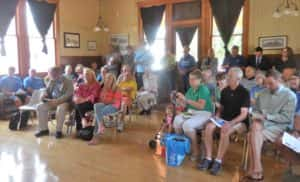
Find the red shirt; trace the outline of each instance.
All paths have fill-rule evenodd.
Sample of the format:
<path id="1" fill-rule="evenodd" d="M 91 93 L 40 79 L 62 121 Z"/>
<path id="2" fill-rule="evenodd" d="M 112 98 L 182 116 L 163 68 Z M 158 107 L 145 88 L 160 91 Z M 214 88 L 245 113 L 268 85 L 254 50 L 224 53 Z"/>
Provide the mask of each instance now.
<path id="1" fill-rule="evenodd" d="M 111 105 L 118 109 L 121 107 L 121 102 L 122 96 L 120 91 L 116 90 L 117 91 L 107 90 L 103 90 L 100 94 L 100 102 L 105 103 L 111 103 Z"/>
<path id="2" fill-rule="evenodd" d="M 101 89 L 100 84 L 97 82 L 94 83 L 90 85 L 89 85 L 85 83 L 81 83 L 75 90 L 75 91 L 74 95 L 78 97 L 86 98 L 92 103 L 94 103 L 98 101 L 98 97 Z"/>

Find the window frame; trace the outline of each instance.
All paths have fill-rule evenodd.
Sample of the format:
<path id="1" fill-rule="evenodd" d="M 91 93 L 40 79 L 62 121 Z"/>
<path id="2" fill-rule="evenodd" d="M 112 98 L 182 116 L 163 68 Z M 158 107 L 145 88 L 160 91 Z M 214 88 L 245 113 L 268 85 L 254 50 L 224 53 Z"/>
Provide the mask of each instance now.
<path id="1" fill-rule="evenodd" d="M 26 6 L 26 0 L 19 0 L 19 2 L 16 9 L 15 19 L 16 23 L 16 35 L 17 39 L 18 63 L 18 71 L 19 69 L 18 75 L 22 76 L 26 76 L 30 67 L 30 57 L 29 42 L 29 38 L 27 33 Z M 59 36 L 59 6 L 57 6 L 53 21 L 53 36 L 55 48 L 55 65 L 59 65 L 60 60 L 59 57 L 59 41 L 60 43 Z M 60 0 L 49 0 L 46 2 L 50 3 L 54 3 L 58 5 L 59 1 Z M 43 72 L 38 72 L 38 75 L 44 76 L 47 73 Z"/>

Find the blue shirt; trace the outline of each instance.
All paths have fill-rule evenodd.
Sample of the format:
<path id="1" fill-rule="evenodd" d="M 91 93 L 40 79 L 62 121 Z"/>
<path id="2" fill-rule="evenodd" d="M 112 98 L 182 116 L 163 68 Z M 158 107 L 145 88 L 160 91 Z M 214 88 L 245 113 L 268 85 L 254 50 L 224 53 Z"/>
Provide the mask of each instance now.
<path id="1" fill-rule="evenodd" d="M 140 49 L 136 50 L 134 59 L 136 64 L 136 72 L 140 73 L 144 73 L 145 69 L 145 66 L 150 64 L 153 59 L 153 58 L 150 52 L 144 48 L 138 48 Z"/>
<path id="2" fill-rule="evenodd" d="M 251 99 L 257 99 L 257 98 L 261 91 L 265 89 L 265 87 L 257 85 L 253 87 L 252 87 L 250 91 L 250 95 Z"/>
<path id="3" fill-rule="evenodd" d="M 196 66 L 197 63 L 196 62 L 195 58 L 189 54 L 188 55 L 184 55 L 180 60 L 178 65 L 180 69 L 184 70 L 188 70 Z"/>
<path id="4" fill-rule="evenodd" d="M 23 82 L 24 86 L 25 90 L 26 89 L 30 88 L 34 90 L 38 90 L 45 87 L 44 83 L 42 79 L 38 77 L 31 77 L 29 76 L 25 78 Z"/>
<path id="5" fill-rule="evenodd" d="M 296 110 L 295 110 L 297 113 L 300 112 L 300 92 L 298 91 L 294 91 L 294 90 L 292 91 L 296 94 L 297 100 Z"/>
<path id="6" fill-rule="evenodd" d="M 10 92 L 16 92 L 20 89 L 22 89 L 22 81 L 19 77 L 15 76 L 5 76 L 0 79 L 0 89 L 3 90 Z"/>
<path id="7" fill-rule="evenodd" d="M 244 57 L 240 55 L 238 55 L 235 57 L 234 57 L 230 55 L 231 56 L 226 57 L 224 60 L 223 65 L 229 65 L 229 68 L 234 67 L 241 67 L 246 66 L 246 63 Z M 226 71 L 228 71 L 227 69 Z"/>

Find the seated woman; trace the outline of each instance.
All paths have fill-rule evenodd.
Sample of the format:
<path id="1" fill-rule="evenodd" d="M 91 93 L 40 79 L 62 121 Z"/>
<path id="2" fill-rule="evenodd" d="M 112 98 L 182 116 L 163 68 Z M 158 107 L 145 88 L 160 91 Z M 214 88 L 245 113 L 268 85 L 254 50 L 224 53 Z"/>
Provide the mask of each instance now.
<path id="1" fill-rule="evenodd" d="M 282 73 L 285 68 L 290 68 L 295 69 L 296 67 L 296 62 L 294 56 L 293 49 L 290 47 L 286 47 L 281 50 L 281 57 L 277 58 L 278 59 L 273 60 L 276 71 L 277 70 Z"/>
<path id="2" fill-rule="evenodd" d="M 89 142 L 89 145 L 94 145 L 98 144 L 99 140 L 99 136 L 104 133 L 104 129 L 103 118 L 104 116 L 118 112 L 121 106 L 121 92 L 117 89 L 115 76 L 111 73 L 107 73 L 104 79 L 104 84 L 102 90 L 100 94 L 100 103 L 95 104 L 94 107 L 96 123 L 95 124 L 94 135 L 93 139 Z"/>
<path id="3" fill-rule="evenodd" d="M 137 95 L 137 104 L 141 112 L 140 113 L 141 115 L 146 114 L 151 114 L 151 110 L 154 104 L 155 105 L 157 101 L 158 88 L 157 79 L 156 75 L 155 75 L 151 72 L 150 68 L 146 68 L 145 73 L 143 76 L 143 86 L 140 90 Z"/>
<path id="4" fill-rule="evenodd" d="M 184 96 L 182 93 L 177 93 L 177 99 L 184 105 L 186 109 L 191 115 L 184 114 L 180 114 L 175 117 L 174 122 L 174 129 L 177 134 L 181 134 L 182 132 L 191 139 L 192 154 L 191 159 L 193 161 L 197 160 L 199 153 L 199 147 L 197 142 L 196 129 L 202 129 L 209 119 L 211 117 L 213 109 L 212 105 L 211 96 L 208 88 L 201 83 L 201 79 L 202 79 L 200 70 L 195 70 L 189 74 L 189 82 L 191 87 Z"/>
<path id="5" fill-rule="evenodd" d="M 118 89 L 121 91 L 122 97 L 121 109 L 122 113 L 120 122 L 118 126 L 118 130 L 119 132 L 123 131 L 124 123 L 123 125 L 124 120 L 124 116 L 128 113 L 128 110 L 131 106 L 133 101 L 136 97 L 137 93 L 137 84 L 132 73 L 131 67 L 127 65 L 124 65 L 122 68 L 122 72 L 117 82 Z"/>
<path id="6" fill-rule="evenodd" d="M 100 90 L 100 84 L 97 82 L 94 71 L 88 68 L 85 68 L 83 73 L 84 83 L 79 84 L 79 85 L 75 90 L 73 101 L 75 105 L 76 112 L 75 113 L 76 127 L 77 133 L 81 128 L 82 130 L 82 120 L 85 116 L 85 113 L 89 111 L 93 110 L 93 106 L 95 102 L 97 102 Z"/>

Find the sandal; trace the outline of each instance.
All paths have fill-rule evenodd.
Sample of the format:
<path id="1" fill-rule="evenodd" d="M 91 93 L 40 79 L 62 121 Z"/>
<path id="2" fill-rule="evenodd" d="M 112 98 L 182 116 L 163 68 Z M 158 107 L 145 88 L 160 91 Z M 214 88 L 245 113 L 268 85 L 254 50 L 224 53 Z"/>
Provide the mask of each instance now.
<path id="1" fill-rule="evenodd" d="M 254 178 L 253 176 L 249 175 L 248 174 L 247 179 L 251 180 L 252 181 L 263 181 L 264 180 L 264 176 L 262 172 L 257 172 L 253 174 L 257 174 L 255 175 L 259 176 L 261 175 L 261 177 L 257 178 L 256 177 Z"/>

